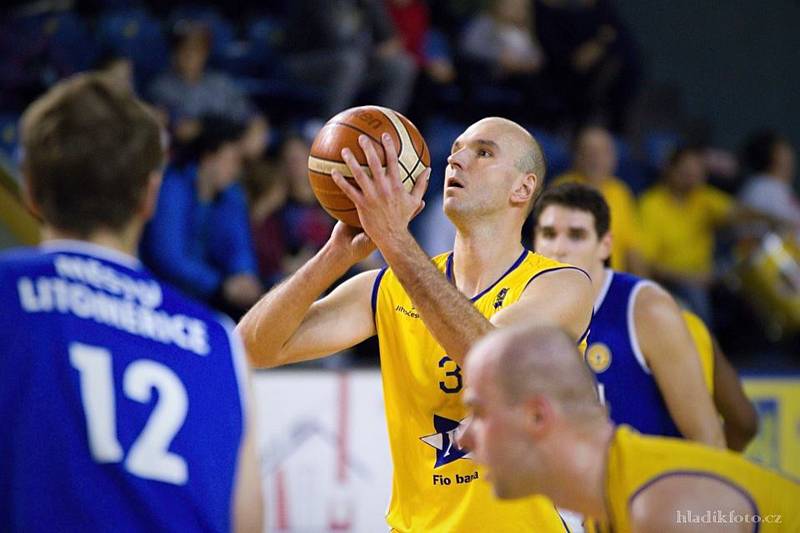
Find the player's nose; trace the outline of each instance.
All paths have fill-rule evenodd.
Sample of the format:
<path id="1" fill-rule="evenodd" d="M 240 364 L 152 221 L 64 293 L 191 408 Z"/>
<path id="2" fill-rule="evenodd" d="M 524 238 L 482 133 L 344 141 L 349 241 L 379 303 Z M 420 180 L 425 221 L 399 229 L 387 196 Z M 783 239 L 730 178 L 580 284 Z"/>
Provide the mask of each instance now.
<path id="1" fill-rule="evenodd" d="M 465 164 L 464 157 L 465 150 L 463 149 L 457 151 L 450 154 L 447 159 L 447 162 L 449 166 L 454 168 L 463 169 Z"/>

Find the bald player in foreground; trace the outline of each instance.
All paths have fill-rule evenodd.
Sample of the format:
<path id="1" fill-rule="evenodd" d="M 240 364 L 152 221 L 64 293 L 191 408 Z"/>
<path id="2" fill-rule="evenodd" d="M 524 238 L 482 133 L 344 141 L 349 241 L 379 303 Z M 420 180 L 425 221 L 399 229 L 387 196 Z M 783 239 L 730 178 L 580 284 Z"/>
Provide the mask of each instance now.
<path id="1" fill-rule="evenodd" d="M 544 499 L 508 503 L 495 500 L 481 470 L 454 442 L 455 431 L 466 412 L 462 402 L 463 375 L 460 364 L 472 344 L 488 331 L 514 324 L 550 324 L 565 329 L 574 344 L 585 335 L 591 318 L 592 288 L 587 273 L 525 250 L 521 243 L 521 228 L 542 186 L 545 168 L 541 148 L 529 133 L 514 122 L 492 117 L 473 124 L 454 141 L 446 170 L 443 209 L 457 229 L 453 252 L 429 259 L 408 231 L 408 221 L 421 208 L 426 176 L 408 193 L 399 180 L 396 149 L 388 135 L 382 141 L 387 163 L 384 170 L 372 141 L 363 136 L 359 141 L 370 165 L 368 174 L 347 149 L 343 153 L 358 188 L 336 173 L 335 179 L 356 205 L 364 233 L 339 223 L 325 247 L 292 277 L 266 295 L 238 325 L 254 365 L 269 367 L 321 357 L 347 348 L 378 334 L 387 423 L 394 467 L 392 496 L 386 520 L 396 532 L 474 532 L 565 531 L 552 503 Z M 377 245 L 390 268 L 362 273 L 343 283 L 326 297 L 315 301 L 337 278 L 374 250 Z"/>
<path id="2" fill-rule="evenodd" d="M 737 454 L 674 438 L 642 436 L 628 426 L 613 426 L 598 399 L 593 376 L 580 357 L 570 337 L 555 327 L 512 328 L 491 334 L 477 344 L 467 357 L 465 401 L 472 412 L 459 437 L 459 444 L 472 452 L 477 461 L 485 464 L 497 497 L 508 499 L 544 493 L 557 504 L 609 525 L 614 533 L 689 532 L 790 532 L 800 531 L 800 485 Z"/>

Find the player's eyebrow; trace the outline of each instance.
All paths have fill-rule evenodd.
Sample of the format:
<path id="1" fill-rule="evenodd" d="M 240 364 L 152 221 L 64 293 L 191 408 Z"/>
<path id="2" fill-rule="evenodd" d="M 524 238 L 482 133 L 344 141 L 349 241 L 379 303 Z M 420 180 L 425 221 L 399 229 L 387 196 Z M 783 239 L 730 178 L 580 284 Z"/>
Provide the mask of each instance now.
<path id="1" fill-rule="evenodd" d="M 487 146 L 495 150 L 499 150 L 500 148 L 498 144 L 494 141 L 486 139 L 479 139 L 473 142 L 473 144 L 475 144 L 483 146 Z"/>
<path id="2" fill-rule="evenodd" d="M 498 144 L 494 141 L 487 139 L 478 139 L 470 142 L 470 144 L 482 146 L 486 146 L 494 150 L 499 150 L 500 148 Z M 451 153 L 458 150 L 463 144 L 461 140 L 457 139 L 451 146 Z"/>

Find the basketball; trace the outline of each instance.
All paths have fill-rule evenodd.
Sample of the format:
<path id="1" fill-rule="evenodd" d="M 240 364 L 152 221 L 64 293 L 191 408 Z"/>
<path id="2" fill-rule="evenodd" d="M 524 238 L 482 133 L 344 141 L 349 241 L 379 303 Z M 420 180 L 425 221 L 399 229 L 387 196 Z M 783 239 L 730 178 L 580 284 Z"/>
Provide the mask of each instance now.
<path id="1" fill-rule="evenodd" d="M 363 168 L 369 173 L 366 158 L 358 142 L 359 135 L 363 134 L 370 138 L 384 166 L 386 159 L 380 139 L 384 131 L 389 133 L 397 149 L 400 168 L 400 176 L 406 189 L 410 191 L 418 178 L 430 164 L 430 152 L 421 134 L 411 121 L 401 114 L 390 109 L 376 106 L 362 106 L 348 109 L 331 118 L 318 133 L 312 145 L 308 162 L 309 179 L 313 190 L 322 207 L 333 217 L 355 227 L 361 226 L 355 206 L 332 179 L 331 172 L 337 170 L 354 184 L 352 174 L 341 156 L 342 148 L 349 148 Z"/>

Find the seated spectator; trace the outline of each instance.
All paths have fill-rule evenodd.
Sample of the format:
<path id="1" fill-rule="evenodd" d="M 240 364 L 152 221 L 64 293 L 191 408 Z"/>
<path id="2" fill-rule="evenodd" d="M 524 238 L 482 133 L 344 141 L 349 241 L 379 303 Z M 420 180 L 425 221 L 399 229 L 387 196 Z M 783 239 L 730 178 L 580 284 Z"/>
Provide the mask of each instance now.
<path id="1" fill-rule="evenodd" d="M 740 192 L 739 198 L 743 205 L 759 211 L 767 212 L 800 233 L 800 201 L 794 191 L 793 187 L 796 153 L 789 141 L 773 131 L 764 131 L 753 135 L 748 141 L 743 151 L 743 163 L 748 171 L 754 173 L 749 178 Z"/>
<path id="2" fill-rule="evenodd" d="M 288 181 L 284 173 L 279 170 L 276 165 L 260 160 L 246 160 L 243 184 L 247 194 L 254 245 L 258 266 L 259 275 L 266 288 L 272 287 L 285 277 L 284 260 L 286 252 L 285 235 L 282 215 L 288 194 Z"/>
<path id="3" fill-rule="evenodd" d="M 553 185 L 571 181 L 590 185 L 599 190 L 609 205 L 611 216 L 611 233 L 613 237 L 610 263 L 614 270 L 631 272 L 640 275 L 646 274 L 646 265 L 640 249 L 640 224 L 636 199 L 626 183 L 614 176 L 618 163 L 616 146 L 610 133 L 602 127 L 590 126 L 580 131 L 576 139 L 573 167 L 570 171 L 555 178 Z"/>
<path id="4" fill-rule="evenodd" d="M 260 116 L 243 91 L 224 73 L 213 72 L 206 69 L 211 48 L 212 34 L 206 26 L 200 23 L 184 21 L 177 23 L 172 36 L 173 68 L 156 78 L 149 87 L 148 96 L 153 103 L 169 115 L 172 130 L 179 141 L 187 141 L 199 133 L 201 117 L 210 115 L 223 116 L 256 129 L 264 127 L 264 118 Z"/>
<path id="5" fill-rule="evenodd" d="M 363 89 L 372 89 L 374 103 L 405 113 L 409 104 L 416 76 L 416 68 L 413 58 L 403 49 L 383 0 L 294 0 L 287 5 L 286 52 L 286 66 L 295 78 L 323 89 L 326 94 L 320 112 L 323 117 L 329 117 L 353 105 Z"/>
<path id="6" fill-rule="evenodd" d="M 284 142 L 280 151 L 279 171 L 285 176 L 288 182 L 288 200 L 282 211 L 286 252 L 284 263 L 284 270 L 287 275 L 293 273 L 317 252 L 326 242 L 330 236 L 335 222 L 319 204 L 308 180 L 308 161 L 310 145 L 302 136 L 289 136 Z"/>
<path id="7" fill-rule="evenodd" d="M 405 50 L 414 60 L 419 74 L 417 78 L 408 115 L 415 117 L 427 116 L 441 109 L 443 105 L 447 105 L 447 97 L 458 93 L 454 83 L 456 79 L 456 72 L 447 38 L 444 34 L 431 26 L 429 5 L 423 0 L 389 0 L 387 4 L 388 9 Z"/>
<path id="8" fill-rule="evenodd" d="M 235 318 L 255 303 L 262 293 L 249 227 L 246 201 L 242 189 L 237 182 L 241 169 L 240 143 L 243 133 L 243 127 L 224 118 L 204 118 L 200 134 L 189 144 L 179 149 L 178 159 L 166 169 L 156 211 L 145 232 L 141 247 L 141 258 L 155 273 L 191 295 L 207 301 Z"/>
<path id="9" fill-rule="evenodd" d="M 472 59 L 483 62 L 492 68 L 494 76 L 499 79 L 539 72 L 544 63 L 544 55 L 539 45 L 533 38 L 530 16 L 530 4 L 525 0 L 493 0 L 486 11 L 480 13 L 465 29 L 461 42 L 462 52 Z"/>
<path id="10" fill-rule="evenodd" d="M 579 127 L 587 122 L 602 120 L 617 134 L 624 131 L 628 108 L 637 94 L 640 81 L 640 61 L 634 40 L 618 15 L 610 0 L 536 0 L 534 21 L 537 35 L 547 58 L 549 71 L 555 77 L 559 93 L 567 99 L 572 121 Z"/>
<path id="11" fill-rule="evenodd" d="M 473 90 L 479 91 L 482 85 L 491 80 L 492 84 L 519 91 L 522 104 L 512 112 L 526 115 L 529 122 L 552 124 L 553 115 L 561 110 L 549 87 L 548 80 L 542 75 L 545 59 L 543 51 L 534 37 L 530 2 L 526 0 L 491 0 L 487 9 L 478 14 L 466 27 L 461 37 L 460 47 L 462 55 L 471 67 Z"/>
<path id="12" fill-rule="evenodd" d="M 661 282 L 680 298 L 707 323 L 711 322 L 711 312 L 708 291 L 713 278 L 713 255 L 716 230 L 733 220 L 736 215 L 735 202 L 730 196 L 706 183 L 707 175 L 702 151 L 696 148 L 684 147 L 675 151 L 667 162 L 662 181 L 645 192 L 640 201 L 643 250 L 654 278 Z"/>

